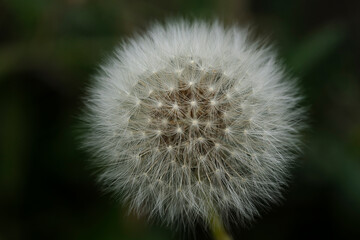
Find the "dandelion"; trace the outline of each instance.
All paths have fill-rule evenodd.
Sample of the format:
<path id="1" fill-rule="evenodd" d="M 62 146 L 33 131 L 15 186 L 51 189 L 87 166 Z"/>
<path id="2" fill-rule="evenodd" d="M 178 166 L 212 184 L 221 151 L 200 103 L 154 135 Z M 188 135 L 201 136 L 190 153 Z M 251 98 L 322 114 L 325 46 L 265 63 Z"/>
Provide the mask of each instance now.
<path id="1" fill-rule="evenodd" d="M 178 21 L 164 26 L 157 24 L 142 36 L 138 36 L 122 44 L 102 68 L 89 92 L 86 121 L 90 129 L 85 139 L 85 145 L 95 154 L 97 163 L 101 168 L 100 180 L 107 189 L 129 204 L 131 209 L 170 224 L 190 225 L 197 221 L 211 222 L 214 217 L 223 224 L 234 218 L 246 224 L 259 214 L 259 207 L 278 201 L 288 176 L 288 169 L 296 156 L 299 148 L 298 134 L 302 127 L 303 110 L 298 106 L 300 98 L 293 80 L 289 79 L 270 48 L 249 41 L 249 31 L 236 27 L 225 28 L 219 23 L 192 22 Z"/>

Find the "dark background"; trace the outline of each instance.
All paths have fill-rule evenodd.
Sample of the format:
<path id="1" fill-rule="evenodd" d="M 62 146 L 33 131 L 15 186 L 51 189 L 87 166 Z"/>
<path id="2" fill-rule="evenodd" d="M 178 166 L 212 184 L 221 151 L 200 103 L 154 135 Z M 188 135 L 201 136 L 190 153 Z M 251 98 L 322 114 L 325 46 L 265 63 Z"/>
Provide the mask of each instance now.
<path id="1" fill-rule="evenodd" d="M 88 161 L 89 155 L 79 149 L 78 117 L 83 107 L 81 99 L 98 65 L 122 38 L 130 36 L 136 31 L 145 29 L 149 22 L 175 16 L 184 16 L 206 18 L 216 17 L 228 24 L 235 22 L 254 25 L 259 36 L 266 36 L 277 48 L 288 69 L 297 77 L 306 98 L 305 105 L 309 106 L 309 130 L 302 135 L 305 143 L 304 155 L 298 159 L 298 166 L 294 168 L 292 181 L 285 195 L 285 201 L 279 206 L 275 206 L 248 228 L 233 228 L 234 239 L 352 239 L 360 236 L 360 44 L 360 1 L 315 0 L 311 1 L 292 0 L 254 1 L 189 0 L 181 1 L 158 0 L 154 1 L 46 0 L 0 0 L 0 239 L 160 239 L 179 238 L 172 229 L 154 224 L 150 225 L 144 220 L 125 214 L 125 209 L 109 196 L 103 194 L 96 181 Z M 211 239 L 201 232 L 197 232 L 198 239 Z"/>

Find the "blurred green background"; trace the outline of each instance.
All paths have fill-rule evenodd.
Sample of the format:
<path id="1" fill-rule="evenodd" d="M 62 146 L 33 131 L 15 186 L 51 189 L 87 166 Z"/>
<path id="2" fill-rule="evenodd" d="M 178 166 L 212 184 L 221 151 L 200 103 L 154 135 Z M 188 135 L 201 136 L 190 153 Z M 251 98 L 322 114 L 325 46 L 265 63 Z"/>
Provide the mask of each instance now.
<path id="1" fill-rule="evenodd" d="M 195 236 L 199 239 L 212 239 L 201 231 L 181 236 L 170 229 L 125 214 L 125 209 L 109 196 L 103 194 L 95 182 L 95 177 L 88 162 L 89 156 L 79 149 L 77 125 L 79 115 L 83 106 L 81 99 L 98 65 L 121 39 L 147 27 L 150 21 L 176 16 L 200 17 L 209 19 L 216 17 L 228 24 L 235 22 L 254 25 L 259 36 L 264 36 L 277 47 L 281 58 L 293 74 L 299 77 L 299 83 L 306 97 L 305 105 L 309 106 L 310 129 L 303 135 L 305 146 L 304 155 L 298 159 L 297 167 L 293 169 L 293 179 L 285 195 L 285 201 L 279 206 L 275 206 L 248 228 L 234 227 L 232 233 L 235 239 L 353 239 L 360 235 L 360 8 L 359 0 L 315 0 L 311 1 L 290 0 L 227 0 L 177 0 L 133 1 L 67 0 L 0 0 L 0 223 L 0 239 L 191 239 Z"/>

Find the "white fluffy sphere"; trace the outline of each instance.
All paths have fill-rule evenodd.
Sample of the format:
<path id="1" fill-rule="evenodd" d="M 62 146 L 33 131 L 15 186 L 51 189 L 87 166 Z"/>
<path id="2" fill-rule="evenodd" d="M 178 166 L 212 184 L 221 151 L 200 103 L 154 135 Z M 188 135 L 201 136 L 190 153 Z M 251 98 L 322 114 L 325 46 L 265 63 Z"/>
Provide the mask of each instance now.
<path id="1" fill-rule="evenodd" d="M 216 213 L 224 222 L 234 215 L 243 220 L 250 220 L 258 214 L 258 207 L 277 201 L 286 182 L 289 165 L 295 157 L 299 142 L 298 133 L 302 126 L 302 109 L 298 107 L 299 97 L 293 81 L 287 77 L 272 51 L 256 43 L 250 43 L 248 31 L 236 27 L 224 28 L 220 23 L 190 22 L 178 21 L 164 26 L 157 24 L 143 35 L 124 42 L 102 68 L 90 90 L 86 119 L 90 129 L 85 139 L 85 145 L 96 155 L 96 163 L 102 167 L 100 179 L 105 186 L 139 213 L 160 219 L 166 223 L 182 222 L 190 224 L 198 220 L 208 221 Z"/>

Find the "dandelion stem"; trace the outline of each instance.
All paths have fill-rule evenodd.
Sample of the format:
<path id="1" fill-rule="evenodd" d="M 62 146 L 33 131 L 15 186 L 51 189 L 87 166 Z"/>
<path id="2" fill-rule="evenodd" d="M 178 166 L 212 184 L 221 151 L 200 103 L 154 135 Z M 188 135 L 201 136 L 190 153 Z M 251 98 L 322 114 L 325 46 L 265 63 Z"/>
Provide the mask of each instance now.
<path id="1" fill-rule="evenodd" d="M 220 218 L 219 217 L 215 212 L 211 217 L 210 226 L 214 239 L 215 240 L 232 240 L 231 236 L 227 233 Z"/>

